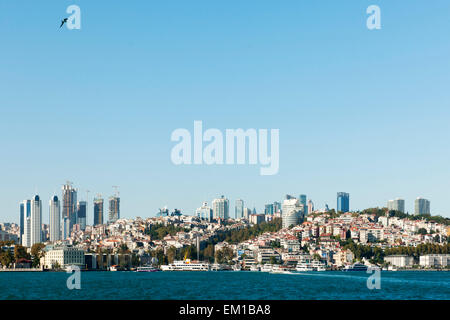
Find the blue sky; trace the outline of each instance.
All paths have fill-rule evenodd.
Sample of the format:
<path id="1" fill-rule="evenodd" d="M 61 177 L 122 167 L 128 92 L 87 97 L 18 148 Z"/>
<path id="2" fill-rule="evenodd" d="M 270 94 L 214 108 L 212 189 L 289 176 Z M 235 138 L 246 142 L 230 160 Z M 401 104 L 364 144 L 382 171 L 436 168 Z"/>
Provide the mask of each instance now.
<path id="1" fill-rule="evenodd" d="M 281 200 L 285 194 L 307 194 L 319 208 L 336 206 L 336 191 L 351 193 L 351 210 L 384 205 L 390 199 L 402 196 L 406 201 L 406 209 L 412 213 L 414 198 L 422 196 L 431 200 L 432 213 L 449 216 L 450 105 L 450 44 L 448 40 L 450 4 L 447 0 L 427 1 L 266 1 L 244 1 L 135 1 L 131 3 L 104 1 L 1 1 L 0 6 L 0 138 L 2 154 L 0 158 L 0 221 L 18 221 L 18 202 L 32 196 L 36 189 L 44 200 L 44 222 L 48 221 L 48 200 L 55 191 L 60 196 L 62 183 L 70 179 L 80 191 L 79 198 L 85 198 L 85 189 L 107 197 L 113 194 L 113 185 L 120 185 L 122 217 L 153 216 L 159 207 L 180 208 L 189 215 L 201 204 L 223 194 L 231 200 L 234 213 L 234 199 L 241 197 L 247 206 L 262 210 L 265 203 Z M 170 162 L 171 132 L 179 127 L 193 130 L 193 120 L 202 120 L 204 128 L 280 129 L 280 170 L 276 176 L 259 176 L 259 166 L 175 166 Z M 59 29 L 59 23 L 71 3 L 81 7 L 81 30 Z M 375 3 L 381 7 L 382 30 L 366 29 L 366 7 Z M 92 205 L 87 218 L 92 223 Z"/>

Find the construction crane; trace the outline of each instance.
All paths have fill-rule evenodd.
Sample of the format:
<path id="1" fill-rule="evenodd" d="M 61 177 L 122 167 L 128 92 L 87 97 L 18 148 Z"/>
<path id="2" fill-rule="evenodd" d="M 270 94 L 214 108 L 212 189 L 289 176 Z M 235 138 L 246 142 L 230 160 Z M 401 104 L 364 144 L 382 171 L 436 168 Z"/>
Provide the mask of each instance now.
<path id="1" fill-rule="evenodd" d="M 115 196 L 118 197 L 119 197 L 120 193 L 118 190 L 119 186 L 112 186 L 115 190 Z"/>

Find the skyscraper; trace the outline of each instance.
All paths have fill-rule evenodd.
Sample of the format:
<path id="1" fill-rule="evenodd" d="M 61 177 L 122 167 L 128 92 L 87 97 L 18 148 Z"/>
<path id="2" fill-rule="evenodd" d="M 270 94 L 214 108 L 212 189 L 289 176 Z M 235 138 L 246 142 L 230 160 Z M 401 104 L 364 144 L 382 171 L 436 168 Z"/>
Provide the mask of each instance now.
<path id="1" fill-rule="evenodd" d="M 23 200 L 21 204 L 20 209 L 22 214 L 22 207 L 23 209 L 23 227 L 22 225 L 20 227 L 23 231 L 21 235 L 21 243 L 23 246 L 30 247 L 31 237 L 31 200 Z M 21 217 L 21 224 L 22 224 L 22 216 Z"/>
<path id="2" fill-rule="evenodd" d="M 96 225 L 103 224 L 103 200 L 99 194 L 96 199 L 95 197 L 94 200 L 94 226 Z"/>
<path id="3" fill-rule="evenodd" d="M 108 218 L 109 222 L 114 222 L 120 219 L 120 198 L 116 196 L 111 196 L 109 199 L 109 213 Z"/>
<path id="4" fill-rule="evenodd" d="M 265 209 L 264 213 L 267 215 L 273 215 L 274 213 L 274 205 L 272 204 L 267 204 L 265 205 Z"/>
<path id="5" fill-rule="evenodd" d="M 24 212 L 25 210 L 23 202 L 21 202 L 20 205 L 20 214 L 19 231 L 19 240 L 21 244 L 22 242 L 23 235 L 24 229 Z"/>
<path id="6" fill-rule="evenodd" d="M 63 203 L 62 216 L 64 219 L 65 217 L 69 219 L 69 229 L 71 233 L 73 226 L 73 225 L 77 223 L 77 214 L 76 210 L 77 196 L 77 190 L 72 187 L 71 182 L 67 182 L 62 188 L 62 199 Z"/>
<path id="7" fill-rule="evenodd" d="M 430 201 L 426 199 L 419 197 L 415 200 L 415 214 L 418 215 L 424 214 L 429 215 L 430 213 Z"/>
<path id="8" fill-rule="evenodd" d="M 338 192 L 337 195 L 337 212 L 341 212 L 345 213 L 350 211 L 349 201 L 349 197 L 350 197 L 349 193 L 342 192 Z"/>
<path id="9" fill-rule="evenodd" d="M 220 199 L 215 199 L 212 201 L 213 215 L 214 219 L 223 219 L 227 220 L 229 217 L 229 200 L 222 195 Z"/>
<path id="10" fill-rule="evenodd" d="M 196 210 L 196 216 L 202 219 L 209 221 L 211 221 L 213 217 L 213 212 L 211 207 L 209 207 L 207 202 L 203 202 L 202 206 Z"/>
<path id="11" fill-rule="evenodd" d="M 30 236 L 31 238 L 30 243 L 30 247 L 32 246 L 36 243 L 40 243 L 42 240 L 42 203 L 40 198 L 37 194 L 32 198 L 31 203 L 31 209 L 30 230 L 31 228 Z"/>
<path id="12" fill-rule="evenodd" d="M 60 208 L 60 202 L 57 196 L 53 196 L 49 202 L 49 233 L 50 241 L 53 242 L 60 240 L 61 240 L 61 230 L 60 213 L 61 215 Z"/>
<path id="13" fill-rule="evenodd" d="M 281 207 L 282 207 L 280 202 L 275 202 L 273 203 L 273 207 L 274 213 L 282 212 L 281 211 Z"/>
<path id="14" fill-rule="evenodd" d="M 305 216 L 308 212 L 307 211 L 308 206 L 307 203 L 307 196 L 305 194 L 301 194 L 299 197 L 299 201 L 301 205 L 302 203 L 304 210 L 304 214 Z"/>
<path id="15" fill-rule="evenodd" d="M 405 200 L 398 198 L 394 200 L 389 200 L 387 206 L 389 211 L 398 211 L 404 213 L 405 211 Z"/>
<path id="16" fill-rule="evenodd" d="M 68 217 L 62 217 L 63 222 L 62 225 L 62 237 L 64 240 L 69 238 L 70 234 L 70 222 Z"/>
<path id="17" fill-rule="evenodd" d="M 292 197 L 284 200 L 282 206 L 282 226 L 283 228 L 287 228 L 292 225 L 296 226 L 299 223 L 303 216 L 303 208 L 298 199 Z"/>
<path id="18" fill-rule="evenodd" d="M 244 201 L 241 199 L 237 199 L 235 202 L 235 219 L 242 219 L 244 216 Z"/>
<path id="19" fill-rule="evenodd" d="M 86 221 L 87 206 L 87 202 L 85 201 L 79 201 L 77 204 L 77 219 L 79 226 L 80 224 L 80 229 L 84 231 L 86 228 Z"/>
<path id="20" fill-rule="evenodd" d="M 311 199 L 308 200 L 307 209 L 307 214 L 312 214 L 310 213 L 314 212 L 314 204 Z M 307 208 L 304 208 L 304 212 L 306 209 Z"/>

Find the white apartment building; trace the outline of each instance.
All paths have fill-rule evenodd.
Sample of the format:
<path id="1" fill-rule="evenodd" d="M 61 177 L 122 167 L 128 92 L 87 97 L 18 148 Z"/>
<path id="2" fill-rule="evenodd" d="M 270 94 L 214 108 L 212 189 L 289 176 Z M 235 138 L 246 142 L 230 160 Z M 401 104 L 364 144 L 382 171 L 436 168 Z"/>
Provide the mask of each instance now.
<path id="1" fill-rule="evenodd" d="M 196 216 L 201 219 L 208 220 L 206 221 L 211 221 L 213 217 L 213 210 L 209 207 L 207 202 L 203 202 L 202 206 L 200 208 L 196 209 Z"/>
<path id="2" fill-rule="evenodd" d="M 384 258 L 385 262 L 387 262 L 391 264 L 392 266 L 404 268 L 412 267 L 414 264 L 414 259 L 412 256 L 402 255 L 390 255 L 392 256 L 387 256 Z"/>
<path id="3" fill-rule="evenodd" d="M 335 264 L 338 267 L 348 264 L 352 263 L 354 259 L 354 254 L 349 250 L 340 250 L 334 254 L 333 257 Z"/>
<path id="4" fill-rule="evenodd" d="M 271 256 L 272 257 L 274 257 L 277 261 L 281 258 L 279 254 L 273 250 L 271 249 L 263 249 L 265 250 L 260 250 L 257 255 L 257 259 L 258 263 L 270 263 Z"/>
<path id="5" fill-rule="evenodd" d="M 419 262 L 421 266 L 428 268 L 435 268 L 444 267 L 450 266 L 450 254 L 430 254 L 426 255 L 420 256 L 420 260 Z"/>
<path id="6" fill-rule="evenodd" d="M 216 219 L 223 219 L 227 220 L 229 217 L 229 200 L 227 199 L 223 196 L 220 197 L 222 198 L 212 200 L 213 218 Z"/>
<path id="7" fill-rule="evenodd" d="M 31 247 L 31 216 L 27 217 L 25 215 L 24 220 L 24 233 L 22 239 L 22 245 L 25 247 Z"/>
<path id="8" fill-rule="evenodd" d="M 50 269 L 58 264 L 61 268 L 65 268 L 71 265 L 76 265 L 80 267 L 85 267 L 85 257 L 84 250 L 69 246 L 63 245 L 61 246 L 47 246 L 44 250 L 44 255 L 40 261 L 41 265 L 46 269 Z"/>
<path id="9" fill-rule="evenodd" d="M 399 211 L 403 213 L 405 212 L 405 200 L 403 199 L 397 198 L 394 200 L 389 200 L 387 205 L 388 209 L 388 210 L 392 210 Z"/>
<path id="10" fill-rule="evenodd" d="M 296 225 L 299 223 L 300 217 L 303 211 L 303 206 L 304 205 L 300 204 L 299 200 L 295 198 L 290 198 L 292 199 L 286 199 L 283 201 L 282 208 L 282 226 L 283 228 L 287 228 L 291 225 Z"/>

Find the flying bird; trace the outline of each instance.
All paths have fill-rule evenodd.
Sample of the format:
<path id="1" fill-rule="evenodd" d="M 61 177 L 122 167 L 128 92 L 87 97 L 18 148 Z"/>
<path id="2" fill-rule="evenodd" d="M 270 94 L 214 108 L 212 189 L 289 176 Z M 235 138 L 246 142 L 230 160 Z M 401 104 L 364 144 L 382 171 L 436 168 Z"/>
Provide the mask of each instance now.
<path id="1" fill-rule="evenodd" d="M 63 18 L 65 19 L 61 20 L 61 22 L 60 29 L 64 24 L 65 23 L 68 21 L 68 18 Z"/>

